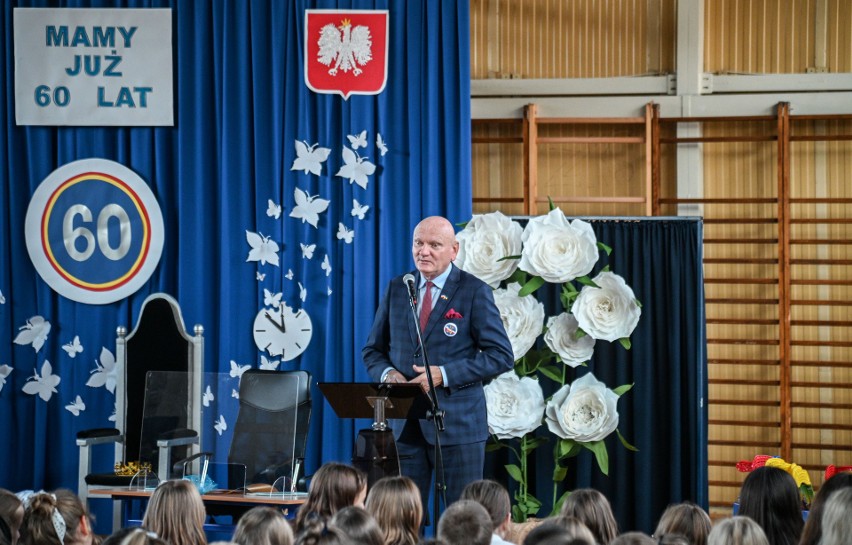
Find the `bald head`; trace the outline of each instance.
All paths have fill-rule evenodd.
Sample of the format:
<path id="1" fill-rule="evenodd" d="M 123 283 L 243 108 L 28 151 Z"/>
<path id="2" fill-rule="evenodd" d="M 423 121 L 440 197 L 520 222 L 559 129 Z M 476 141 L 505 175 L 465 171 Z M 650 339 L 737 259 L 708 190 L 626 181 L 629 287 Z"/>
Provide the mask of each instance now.
<path id="1" fill-rule="evenodd" d="M 432 216 L 422 220 L 414 229 L 412 251 L 415 266 L 425 278 L 431 280 L 443 273 L 455 258 L 459 247 L 455 237 L 455 232 L 452 224 L 445 218 L 438 216 Z"/>

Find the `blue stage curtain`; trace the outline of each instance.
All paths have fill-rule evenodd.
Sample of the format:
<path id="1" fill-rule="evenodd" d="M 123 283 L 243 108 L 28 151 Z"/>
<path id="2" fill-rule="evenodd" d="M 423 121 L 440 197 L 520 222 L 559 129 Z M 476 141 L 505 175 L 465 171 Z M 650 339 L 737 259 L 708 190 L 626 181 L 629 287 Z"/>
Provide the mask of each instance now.
<path id="1" fill-rule="evenodd" d="M 264 302 L 264 289 L 281 293 L 290 307 L 307 309 L 314 322 L 313 338 L 304 355 L 278 368 L 309 370 L 316 381 L 367 381 L 360 354 L 385 283 L 393 276 L 412 267 L 410 233 L 422 216 L 441 214 L 458 223 L 471 217 L 468 0 L 308 0 L 39 1 L 4 2 L 0 11 L 4 66 L 1 83 L 0 178 L 0 291 L 7 301 L 0 308 L 0 364 L 14 368 L 0 391 L 0 429 L 5 440 L 0 452 L 0 488 L 76 488 L 77 451 L 73 440 L 78 430 L 109 426 L 115 398 L 104 389 L 85 386 L 103 346 L 114 353 L 116 326 L 134 327 L 143 299 L 153 292 L 164 291 L 178 299 L 188 328 L 201 323 L 205 329 L 205 369 L 228 373 L 231 361 L 258 366 L 261 356 L 252 339 L 252 321 Z M 13 7 L 172 7 L 176 126 L 165 128 L 68 128 L 15 126 Z M 68 162 L 91 157 L 110 159 L 132 168 L 151 186 L 163 211 L 166 237 L 162 260 L 149 282 L 130 298 L 103 306 L 80 304 L 56 295 L 36 274 L 25 249 L 24 218 L 32 192 L 51 171 Z M 318 95 L 308 89 L 303 80 L 304 9 L 389 9 L 388 87 L 378 96 Z M 310 474 L 324 461 L 351 459 L 355 422 L 339 420 L 316 391 L 307 465 Z M 359 151 L 378 166 L 366 190 L 334 175 L 343 164 L 341 153 L 349 136 L 367 130 L 368 147 Z M 290 216 L 296 187 L 331 200 L 316 229 Z M 291 171 L 297 139 L 333 149 L 319 176 Z M 246 230 L 262 233 L 281 244 L 281 268 L 247 261 Z M 48 360 L 62 380 L 49 403 L 21 391 L 27 379 Z M 43 315 L 53 326 L 41 351 L 11 343 L 20 328 L 33 315 Z M 72 360 L 61 348 L 78 334 L 85 351 Z M 338 221 L 356 230 L 353 244 L 337 239 Z M 351 216 L 353 198 L 371 207 L 363 222 Z M 77 418 L 64 408 L 79 394 L 87 408 Z M 284 207 L 279 221 L 266 215 L 268 198 Z M 300 243 L 316 244 L 313 260 L 302 259 Z M 387 141 L 388 154 L 380 157 L 375 144 L 377 132 Z M 327 253 L 333 271 L 328 277 L 319 266 Z M 107 448 L 98 462 L 109 468 L 111 449 Z M 299 300 L 298 281 L 308 290 L 305 304 Z M 283 278 L 289 268 L 294 272 L 293 281 Z M 227 393 L 237 382 L 221 385 Z"/>
<path id="2" fill-rule="evenodd" d="M 639 530 L 651 534 L 667 504 L 690 500 L 708 509 L 706 340 L 702 259 L 702 222 L 695 218 L 597 218 L 590 221 L 598 240 L 614 249 L 610 257 L 603 254 L 591 276 L 608 264 L 612 271 L 624 277 L 642 304 L 641 319 L 631 337 L 632 347 L 628 352 L 617 342 L 598 341 L 589 367 L 568 371 L 569 382 L 589 371 L 611 388 L 631 383 L 635 386 L 618 400 L 619 430 L 640 451 L 631 452 L 624 448 L 614 434 L 606 440 L 609 456 L 609 476 L 601 474 L 593 455 L 586 450 L 568 462 L 568 477 L 558 491 L 589 487 L 601 490 L 610 500 L 621 531 Z M 544 504 L 538 516 L 545 516 L 551 511 L 553 494 L 553 436 L 543 424 L 535 435 L 551 438 L 549 442 L 535 450 L 529 462 L 536 477 L 530 491 Z M 547 317 L 562 312 L 558 290 L 547 284 L 536 295 L 545 305 Z M 502 465 L 517 462 L 500 449 L 488 457 L 489 470 L 509 482 Z M 543 384 L 546 397 L 555 391 L 555 383 L 545 380 Z"/>

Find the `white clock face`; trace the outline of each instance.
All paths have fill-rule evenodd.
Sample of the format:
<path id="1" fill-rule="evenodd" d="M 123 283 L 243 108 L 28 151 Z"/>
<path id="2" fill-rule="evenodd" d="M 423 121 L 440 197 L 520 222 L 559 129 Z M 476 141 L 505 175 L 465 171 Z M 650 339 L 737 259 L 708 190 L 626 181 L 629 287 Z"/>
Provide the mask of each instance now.
<path id="1" fill-rule="evenodd" d="M 283 361 L 289 361 L 299 356 L 307 348 L 312 336 L 312 325 L 310 317 L 304 309 L 296 311 L 282 302 L 278 309 L 272 308 L 264 308 L 259 311 L 254 321 L 253 328 L 254 340 L 259 350 L 265 351 L 272 356 L 280 356 Z"/>

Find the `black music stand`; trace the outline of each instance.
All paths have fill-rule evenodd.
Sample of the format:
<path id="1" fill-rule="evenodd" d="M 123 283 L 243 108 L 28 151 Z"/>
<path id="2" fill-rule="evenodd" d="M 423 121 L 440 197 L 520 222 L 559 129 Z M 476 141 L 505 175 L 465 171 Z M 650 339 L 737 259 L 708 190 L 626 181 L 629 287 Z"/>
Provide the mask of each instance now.
<path id="1" fill-rule="evenodd" d="M 392 431 L 387 424 L 387 418 L 408 419 L 419 419 L 426 418 L 431 410 L 431 403 L 418 384 L 398 383 L 339 383 L 327 382 L 318 384 L 319 388 L 339 418 L 373 418 L 371 428 L 359 430 L 352 459 L 353 465 L 366 473 L 368 477 L 368 489 L 377 480 L 386 476 L 396 476 L 400 474 L 399 458 Z"/>

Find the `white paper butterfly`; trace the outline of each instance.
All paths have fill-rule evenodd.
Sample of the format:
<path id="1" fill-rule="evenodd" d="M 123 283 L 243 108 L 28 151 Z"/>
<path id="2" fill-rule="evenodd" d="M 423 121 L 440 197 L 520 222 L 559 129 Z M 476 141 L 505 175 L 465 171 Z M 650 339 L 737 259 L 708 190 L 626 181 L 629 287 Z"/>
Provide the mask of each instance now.
<path id="1" fill-rule="evenodd" d="M 327 289 L 327 295 L 329 296 L 333 295 L 331 294 L 333 293 L 331 288 L 329 286 Z"/>
<path id="2" fill-rule="evenodd" d="M 61 380 L 59 376 L 52 374 L 52 365 L 46 360 L 41 368 L 41 376 L 37 372 L 31 377 L 28 380 L 22 388 L 23 392 L 32 395 L 38 394 L 41 399 L 46 402 L 50 400 L 52 394 L 57 392 L 56 387 Z"/>
<path id="3" fill-rule="evenodd" d="M 51 328 L 50 322 L 45 320 L 42 316 L 36 315 L 27 320 L 24 326 L 19 327 L 20 332 L 13 341 L 16 344 L 22 345 L 31 344 L 35 351 L 38 352 L 46 340 Z"/>
<path id="4" fill-rule="evenodd" d="M 13 370 L 12 366 L 5 365 L 0 365 L 0 391 L 1 391 L 6 382 L 6 379 L 10 374 Z"/>
<path id="5" fill-rule="evenodd" d="M 292 280 L 294 276 L 292 269 L 288 269 L 287 275 L 286 273 L 284 277 L 288 280 Z"/>
<path id="6" fill-rule="evenodd" d="M 362 158 L 355 152 L 345 147 L 342 152 L 343 159 L 345 163 L 337 172 L 336 176 L 347 178 L 350 184 L 354 182 L 362 188 L 366 190 L 368 183 L 368 176 L 373 174 L 377 167 L 372 163 L 366 160 L 367 158 Z"/>
<path id="7" fill-rule="evenodd" d="M 274 217 L 276 220 L 279 219 L 282 211 L 281 205 L 275 203 L 272 199 L 268 199 L 268 204 L 267 215 L 270 217 Z"/>
<path id="8" fill-rule="evenodd" d="M 280 360 L 267 360 L 266 356 L 261 355 L 261 359 L 260 370 L 277 370 L 280 364 Z"/>
<path id="9" fill-rule="evenodd" d="M 336 235 L 338 240 L 344 240 L 346 244 L 351 244 L 353 240 L 354 236 L 354 230 L 348 228 L 341 222 L 339 222 L 338 227 L 338 231 Z"/>
<path id="10" fill-rule="evenodd" d="M 239 394 L 237 390 L 236 389 L 232 389 L 231 396 L 232 398 L 239 399 Z"/>
<path id="11" fill-rule="evenodd" d="M 83 347 L 80 342 L 79 336 L 75 336 L 72 342 L 67 343 L 62 346 L 63 350 L 65 350 L 69 357 L 75 358 L 77 354 L 83 352 Z"/>
<path id="12" fill-rule="evenodd" d="M 77 395 L 75 400 L 71 403 L 64 407 L 75 416 L 79 416 L 80 412 L 84 411 L 87 407 L 79 395 Z"/>
<path id="13" fill-rule="evenodd" d="M 221 437 L 222 433 L 228 429 L 227 424 L 225 420 L 223 415 L 220 414 L 217 421 L 214 424 L 214 428 Z"/>
<path id="14" fill-rule="evenodd" d="M 266 289 L 264 289 L 264 305 L 271 307 L 278 308 L 283 294 L 281 293 L 273 293 Z"/>
<path id="15" fill-rule="evenodd" d="M 352 149 L 356 150 L 362 147 L 367 147 L 367 130 L 363 130 L 357 135 L 348 135 L 347 138 L 349 142 Z"/>
<path id="16" fill-rule="evenodd" d="M 377 133 L 376 144 L 380 151 L 380 156 L 384 157 L 385 155 L 388 151 L 388 149 L 380 133 Z"/>
<path id="17" fill-rule="evenodd" d="M 211 402 L 215 400 L 215 397 L 209 385 L 207 385 L 205 391 L 202 396 L 202 403 L 204 407 L 209 407 Z"/>
<path id="18" fill-rule="evenodd" d="M 365 220 L 365 215 L 368 211 L 370 207 L 369 205 L 361 205 L 358 200 L 353 198 L 353 207 L 351 211 L 351 216 L 356 217 L 360 220 Z"/>
<path id="19" fill-rule="evenodd" d="M 277 254 L 279 247 L 278 243 L 264 236 L 260 233 L 251 232 L 246 230 L 246 239 L 252 249 L 250 251 L 246 261 L 257 261 L 265 265 L 267 262 L 275 266 L 279 266 L 279 257 Z"/>
<path id="20" fill-rule="evenodd" d="M 309 260 L 313 258 L 313 254 L 316 248 L 316 244 L 312 244 L 308 245 L 301 243 L 300 244 L 303 259 L 307 259 Z"/>
<path id="21" fill-rule="evenodd" d="M 329 260 L 327 253 L 324 257 L 321 267 L 326 273 L 327 278 L 331 273 L 332 269 Z"/>
<path id="22" fill-rule="evenodd" d="M 292 165 L 291 170 L 297 171 L 301 170 L 306 174 L 311 173 L 318 176 L 321 174 L 322 164 L 328 157 L 331 151 L 330 148 L 319 147 L 318 143 L 311 146 L 305 141 L 295 141 L 295 145 L 297 157 Z"/>
<path id="23" fill-rule="evenodd" d="M 235 378 L 241 378 L 244 373 L 252 366 L 248 365 L 242 365 L 237 364 L 234 360 L 230 360 L 230 377 Z"/>
<path id="24" fill-rule="evenodd" d="M 265 273 L 260 273 L 259 271 L 257 272 L 256 273 L 256 280 L 258 281 L 262 281 L 264 280 L 266 275 Z"/>
<path id="25" fill-rule="evenodd" d="M 319 214 L 325 212 L 329 205 L 329 200 L 320 198 L 319 196 L 311 196 L 297 187 L 294 191 L 294 198 L 296 205 L 290 213 L 289 217 L 299 218 L 316 228 L 319 218 Z"/>
<path id="26" fill-rule="evenodd" d="M 3 296 L 2 291 L 0 291 L 0 304 L 5 304 L 6 300 L 4 294 Z"/>
<path id="27" fill-rule="evenodd" d="M 90 387 L 99 387 L 104 386 L 109 392 L 114 394 L 117 378 L 116 360 L 113 354 L 103 346 L 100 355 L 100 362 L 96 361 L 96 369 L 91 372 L 92 375 L 85 384 Z"/>
<path id="28" fill-rule="evenodd" d="M 303 304 L 306 300 L 307 291 L 306 288 L 305 289 L 299 281 L 298 284 L 300 293 L 299 296 Z"/>

